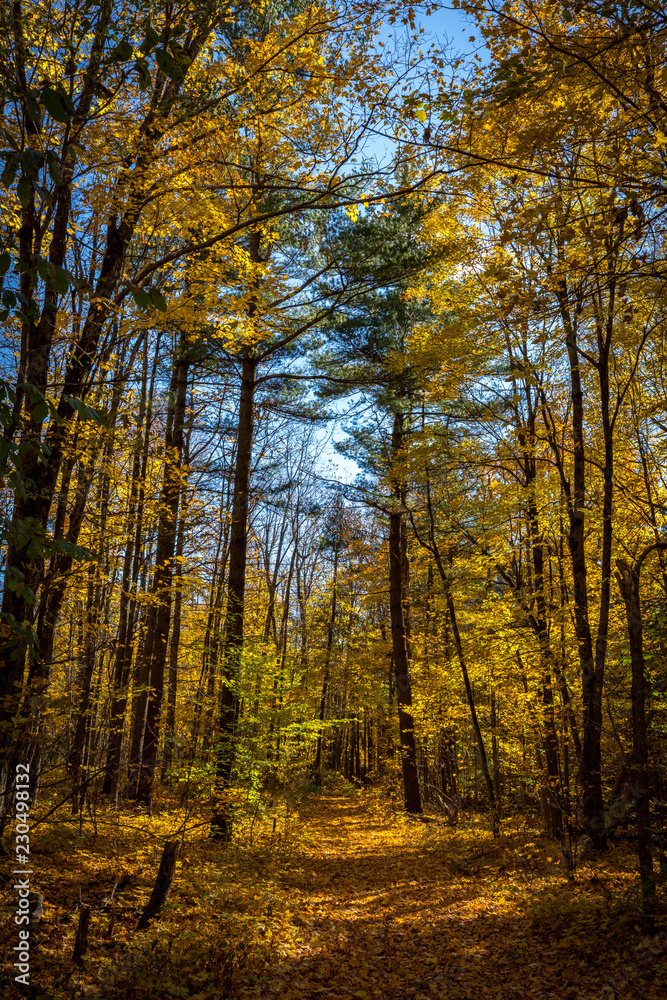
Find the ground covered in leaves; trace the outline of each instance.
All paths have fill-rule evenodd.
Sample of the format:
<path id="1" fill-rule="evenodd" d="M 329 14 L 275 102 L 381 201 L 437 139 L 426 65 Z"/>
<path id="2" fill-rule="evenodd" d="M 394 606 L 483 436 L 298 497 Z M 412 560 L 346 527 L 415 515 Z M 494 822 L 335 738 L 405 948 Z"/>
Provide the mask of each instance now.
<path id="1" fill-rule="evenodd" d="M 631 844 L 615 845 L 607 855 L 583 861 L 568 877 L 556 847 L 525 823 L 507 821 L 502 836 L 494 842 L 482 818 L 471 818 L 454 829 L 439 822 L 411 821 L 391 809 L 380 792 L 303 796 L 297 809 L 283 803 L 245 825 L 237 842 L 226 848 L 204 839 L 205 825 L 164 809 L 153 816 L 101 815 L 96 828 L 35 830 L 33 887 L 44 894 L 44 916 L 38 927 L 39 943 L 31 964 L 32 997 L 126 997 L 132 1000 L 235 998 L 239 1000 L 372 1000 L 464 1000 L 481 997 L 604 1000 L 615 998 L 663 998 L 667 992 L 667 928 L 645 938 L 638 923 L 637 882 Z M 180 832 L 184 844 L 168 908 L 146 932 L 135 932 L 136 921 L 150 893 L 164 840 Z M 0 929 L 3 964 L 2 996 L 12 997 L 11 966 L 15 933 L 11 887 L 5 888 Z M 88 952 L 80 968 L 70 958 L 81 904 L 91 906 Z"/>

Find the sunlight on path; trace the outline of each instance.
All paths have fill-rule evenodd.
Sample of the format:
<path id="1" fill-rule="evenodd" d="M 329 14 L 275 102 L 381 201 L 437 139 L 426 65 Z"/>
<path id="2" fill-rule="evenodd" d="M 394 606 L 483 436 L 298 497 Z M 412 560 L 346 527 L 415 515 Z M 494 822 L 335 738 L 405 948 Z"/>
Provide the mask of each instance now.
<path id="1" fill-rule="evenodd" d="M 572 950 L 572 942 L 543 932 L 538 919 L 522 910 L 514 884 L 477 872 L 474 878 L 462 877 L 460 866 L 448 854 L 445 843 L 423 824 L 385 825 L 365 810 L 359 800 L 319 797 L 302 811 L 302 850 L 278 877 L 277 886 L 288 895 L 291 925 L 296 927 L 292 942 L 275 941 L 275 961 L 267 977 L 241 994 L 245 998 L 257 997 L 284 1000 L 355 998 L 359 1000 L 465 1000 L 484 996 L 512 1000 L 551 998 L 562 1000 L 603 1000 L 662 996 L 662 990 L 621 964 L 620 956 L 596 955 L 595 930 L 589 926 L 590 939 Z"/>

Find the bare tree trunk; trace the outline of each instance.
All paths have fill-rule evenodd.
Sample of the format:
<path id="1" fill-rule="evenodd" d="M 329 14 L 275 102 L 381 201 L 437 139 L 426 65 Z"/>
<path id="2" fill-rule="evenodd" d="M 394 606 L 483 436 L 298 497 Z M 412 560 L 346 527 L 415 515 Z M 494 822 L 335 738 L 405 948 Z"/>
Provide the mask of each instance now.
<path id="1" fill-rule="evenodd" d="M 553 684 L 555 661 L 550 635 L 544 564 L 544 548 L 536 490 L 538 468 L 536 454 L 536 426 L 537 408 L 533 387 L 525 378 L 524 364 L 516 358 L 508 334 L 506 344 L 511 364 L 512 381 L 515 398 L 521 393 L 524 409 L 514 406 L 514 422 L 521 449 L 519 464 L 524 477 L 526 529 L 526 557 L 529 589 L 533 599 L 528 605 L 522 592 L 523 586 L 517 574 L 510 574 L 498 566 L 500 573 L 513 590 L 516 598 L 531 626 L 540 650 L 542 712 L 544 747 L 547 769 L 547 786 L 544 790 L 549 806 L 545 820 L 550 834 L 560 840 L 563 831 L 558 738 L 554 709 Z M 525 340 L 521 348 L 524 362 L 529 351 Z"/>
<path id="2" fill-rule="evenodd" d="M 323 672 L 322 691 L 319 712 L 319 720 L 322 724 L 325 718 L 327 698 L 330 680 L 330 666 L 337 607 L 337 580 L 339 549 L 335 544 L 331 603 L 327 634 Z M 323 737 L 321 728 L 318 735 L 316 754 L 313 770 L 313 779 L 316 784 L 321 784 L 322 779 L 321 772 Z"/>
<path id="3" fill-rule="evenodd" d="M 594 846 L 599 849 L 606 849 L 607 841 L 601 782 L 602 695 L 604 679 L 604 661 L 608 615 L 610 554 L 612 467 L 607 453 L 610 440 L 605 432 L 605 484 L 603 510 L 603 562 L 598 649 L 594 651 L 589 615 L 588 583 L 585 546 L 586 532 L 586 459 L 584 429 L 584 403 L 580 367 L 581 359 L 577 339 L 577 320 L 570 312 L 567 299 L 567 290 L 564 279 L 558 293 L 570 367 L 573 447 L 573 487 L 564 475 L 558 447 L 553 434 L 552 446 L 557 459 L 567 502 L 569 521 L 568 540 L 572 567 L 575 620 L 582 679 L 582 749 L 580 772 L 586 830 Z"/>
<path id="4" fill-rule="evenodd" d="M 499 835 L 499 813 L 480 726 L 462 644 L 449 580 L 435 532 L 435 518 L 431 496 L 430 482 L 428 465 L 425 469 L 426 485 L 426 508 L 428 516 L 428 537 L 424 538 L 418 529 L 412 516 L 411 521 L 415 536 L 421 545 L 432 554 L 441 579 L 446 599 L 449 621 L 452 631 L 455 649 L 463 677 L 470 713 L 474 736 L 477 744 L 490 803 L 494 836 Z"/>
<path id="5" fill-rule="evenodd" d="M 196 751 L 200 731 L 202 735 L 202 750 L 207 753 L 212 735 L 215 706 L 215 695 L 218 676 L 218 661 L 220 646 L 220 628 L 226 569 L 228 557 L 229 529 L 227 517 L 230 495 L 230 474 L 225 476 L 220 508 L 216 551 L 213 565 L 208 605 L 207 623 L 204 638 L 202 658 L 202 668 L 197 688 L 194 717 L 191 732 L 191 750 Z"/>
<path id="6" fill-rule="evenodd" d="M 389 513 L 389 599 L 394 675 L 397 698 L 405 806 L 409 813 L 421 813 L 423 809 L 420 789 L 413 716 L 411 711 L 412 699 L 408 638 L 409 626 L 406 622 L 407 596 L 405 588 L 407 576 L 407 544 L 403 508 L 405 489 L 398 478 L 394 485 L 394 495 L 399 508 Z M 398 462 L 403 445 L 404 429 L 404 416 L 401 410 L 395 410 L 393 418 L 391 449 L 393 462 Z"/>
<path id="7" fill-rule="evenodd" d="M 167 702 L 164 732 L 164 743 L 161 776 L 163 781 L 168 775 L 172 764 L 175 741 L 176 706 L 178 680 L 178 669 L 182 613 L 183 559 L 186 513 L 182 508 L 179 522 L 173 580 L 174 599 L 173 604 L 173 617 L 169 651 L 169 669 L 167 691 Z"/>
<path id="8" fill-rule="evenodd" d="M 254 432 L 254 399 L 256 383 L 257 363 L 249 348 L 244 351 L 239 408 L 230 541 L 228 589 L 224 628 L 221 687 L 220 691 L 213 815 L 211 819 L 211 836 L 228 843 L 232 833 L 232 816 L 227 794 L 233 771 L 236 751 L 236 732 L 239 708 L 237 689 L 237 682 L 243 645 L 246 578 L 248 512 L 251 463 Z"/>
<path id="9" fill-rule="evenodd" d="M 72 812 L 76 814 L 82 806 L 84 798 L 84 783 L 82 779 L 83 751 L 89 720 L 89 711 L 93 674 L 95 663 L 95 642 L 96 630 L 93 626 L 97 616 L 96 600 L 97 590 L 95 583 L 95 564 L 91 562 L 88 571 L 88 583 L 84 617 L 82 625 L 82 648 L 79 655 L 79 667 L 76 687 L 79 698 L 76 713 L 74 740 L 67 762 L 73 783 L 74 793 L 72 797 Z"/>
<path id="10" fill-rule="evenodd" d="M 166 842 L 163 851 L 154 887 L 148 902 L 145 907 L 137 924 L 136 930 L 144 930 L 157 915 L 160 909 L 166 901 L 174 878 L 176 864 L 179 856 L 180 848 L 179 840 Z"/>
<path id="11" fill-rule="evenodd" d="M 490 697 L 490 717 L 492 741 L 493 778 L 494 792 L 499 812 L 501 805 L 501 787 L 500 764 L 498 734 L 497 701 L 495 686 L 492 683 Z"/>
<path id="12" fill-rule="evenodd" d="M 643 642 L 643 624 L 640 600 L 640 572 L 644 560 L 652 550 L 667 550 L 667 543 L 654 543 L 643 551 L 632 567 L 622 560 L 616 560 L 618 585 L 625 604 L 632 665 L 632 682 L 631 686 L 633 733 L 633 793 L 636 803 L 637 839 L 643 910 L 648 923 L 652 926 L 655 912 L 655 885 L 651 839 L 650 814 L 650 794 L 648 776 L 648 747 L 645 702 L 646 681 L 644 667 Z"/>
<path id="13" fill-rule="evenodd" d="M 182 493 L 184 432 L 188 376 L 187 335 L 182 331 L 174 358 L 170 394 L 171 419 L 167 423 L 167 433 L 165 439 L 165 456 L 156 547 L 156 562 L 139 673 L 145 683 L 138 702 L 137 721 L 139 726 L 146 713 L 140 762 L 135 755 L 129 781 L 134 797 L 150 805 L 157 758 L 168 638 L 171 619 L 172 585 L 179 499 Z"/>
<path id="14" fill-rule="evenodd" d="M 456 650 L 463 677 L 471 718 L 472 724 L 490 804 L 492 815 L 493 832 L 494 836 L 499 836 L 499 812 L 496 800 L 492 778 L 489 770 L 487 756 L 476 710 L 475 703 L 458 626 L 454 604 L 451 592 L 447 591 L 446 597 L 449 616 Z"/>
<path id="15" fill-rule="evenodd" d="M 114 433 L 112 428 L 106 444 L 101 469 L 101 479 L 99 497 L 99 526 L 96 545 L 97 561 L 89 563 L 86 609 L 83 633 L 83 647 L 79 677 L 80 687 L 80 702 L 78 707 L 74 745 L 68 759 L 68 766 L 71 770 L 74 789 L 72 800 L 72 811 L 77 812 L 84 804 L 87 786 L 85 751 L 91 726 L 91 693 L 97 654 L 100 617 L 104 604 L 104 582 L 108 575 L 108 543 L 107 534 L 110 487 L 110 465 L 113 457 Z"/>
<path id="16" fill-rule="evenodd" d="M 91 910 L 89 905 L 83 904 L 80 909 L 80 913 L 72 956 L 72 962 L 79 966 L 83 964 L 83 958 L 87 950 L 88 944 L 88 934 Z"/>
<path id="17" fill-rule="evenodd" d="M 288 643 L 288 627 L 291 589 L 296 557 L 296 548 L 293 548 L 288 575 L 285 587 L 283 612 L 281 621 L 279 645 L 277 652 L 279 653 L 279 666 L 275 678 L 278 694 L 277 705 L 273 704 L 276 715 L 275 725 L 276 729 L 276 760 L 280 759 L 282 738 L 281 729 L 281 720 L 284 698 L 285 671 L 286 667 Z"/>
<path id="18" fill-rule="evenodd" d="M 402 553 L 403 514 L 399 512 L 390 514 L 389 548 L 390 610 L 394 675 L 398 706 L 399 731 L 405 804 L 408 813 L 422 813 L 422 806 L 416 752 L 414 721 L 411 711 L 412 695 L 407 639 L 405 634 Z"/>
<path id="19" fill-rule="evenodd" d="M 133 642 L 136 628 L 138 587 L 142 558 L 144 504 L 147 470 L 149 456 L 155 382 L 159 357 L 160 333 L 157 334 L 150 381 L 147 391 L 148 367 L 148 346 L 144 355 L 141 395 L 130 493 L 129 532 L 123 568 L 119 613 L 119 633 L 112 679 L 113 691 L 104 780 L 102 790 L 104 794 L 117 796 L 121 756 L 133 654 Z M 135 503 L 132 507 L 132 489 L 137 491 Z"/>

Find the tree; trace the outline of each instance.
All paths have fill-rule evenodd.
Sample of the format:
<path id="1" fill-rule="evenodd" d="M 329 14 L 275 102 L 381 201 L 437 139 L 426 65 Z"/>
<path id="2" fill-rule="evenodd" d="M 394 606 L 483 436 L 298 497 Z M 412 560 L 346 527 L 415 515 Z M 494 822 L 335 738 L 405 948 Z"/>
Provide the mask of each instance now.
<path id="1" fill-rule="evenodd" d="M 403 777 L 406 808 L 411 813 L 422 812 L 413 718 L 411 713 L 412 689 L 409 666 L 408 573 L 405 509 L 406 485 L 401 467 L 406 433 L 406 421 L 413 400 L 417 377 L 404 362 L 405 344 L 416 318 L 401 293 L 408 277 L 424 266 L 428 257 L 445 252 L 442 247 L 413 248 L 421 212 L 407 204 L 379 216 L 368 215 L 351 226 L 342 227 L 338 240 L 353 241 L 355 248 L 351 266 L 371 268 L 377 290 L 356 299 L 343 314 L 319 363 L 322 374 L 331 381 L 328 394 L 357 391 L 365 403 L 370 397 L 379 438 L 368 427 L 353 429 L 350 453 L 374 475 L 383 479 L 389 496 L 371 501 L 388 515 L 389 597 L 394 670 L 398 705 Z M 391 431 L 383 425 L 390 419 Z"/>

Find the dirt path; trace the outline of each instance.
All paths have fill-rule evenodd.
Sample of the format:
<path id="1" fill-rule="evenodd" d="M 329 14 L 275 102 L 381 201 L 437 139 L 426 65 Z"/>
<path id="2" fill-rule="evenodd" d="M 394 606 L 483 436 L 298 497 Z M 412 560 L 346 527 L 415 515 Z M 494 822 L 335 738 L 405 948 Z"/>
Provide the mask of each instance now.
<path id="1" fill-rule="evenodd" d="M 270 968 L 253 985 L 246 985 L 240 996 L 290 1000 L 349 998 L 395 1000 L 465 1000 L 485 996 L 509 1000 L 544 998 L 563 1000 L 608 1000 L 615 997 L 656 999 L 665 997 L 667 942 L 661 937 L 638 947 L 638 936 L 628 931 L 626 942 L 610 907 L 608 872 L 602 877 L 589 868 L 568 881 L 553 858 L 521 853 L 508 836 L 495 843 L 484 833 L 441 832 L 431 825 L 412 824 L 396 827 L 368 814 L 358 799 L 321 797 L 307 804 L 302 816 L 302 849 L 276 877 L 276 892 L 289 901 L 290 940 L 277 934 Z"/>

